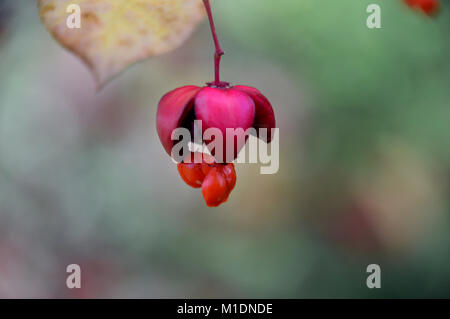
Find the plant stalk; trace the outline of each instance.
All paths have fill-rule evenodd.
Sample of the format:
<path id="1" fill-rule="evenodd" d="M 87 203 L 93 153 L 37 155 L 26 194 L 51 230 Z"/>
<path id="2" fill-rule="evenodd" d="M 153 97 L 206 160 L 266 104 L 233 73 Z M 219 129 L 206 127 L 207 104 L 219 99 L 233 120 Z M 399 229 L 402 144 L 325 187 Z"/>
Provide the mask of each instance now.
<path id="1" fill-rule="evenodd" d="M 227 87 L 230 83 L 220 81 L 220 69 L 221 57 L 225 54 L 221 47 L 218 38 L 211 9 L 210 0 L 203 0 L 204 5 L 209 19 L 210 26 L 215 47 L 214 63 L 215 77 L 215 81 L 207 84 L 209 85 L 219 87 Z"/>

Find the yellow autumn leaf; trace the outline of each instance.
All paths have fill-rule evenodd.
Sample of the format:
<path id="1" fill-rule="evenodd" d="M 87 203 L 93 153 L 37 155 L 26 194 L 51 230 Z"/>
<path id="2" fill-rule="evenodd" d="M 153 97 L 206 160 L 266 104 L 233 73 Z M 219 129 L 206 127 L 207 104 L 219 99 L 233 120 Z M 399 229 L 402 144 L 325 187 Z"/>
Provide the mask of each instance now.
<path id="1" fill-rule="evenodd" d="M 129 65 L 155 55 L 166 53 L 178 47 L 188 38 L 198 24 L 205 17 L 205 11 L 202 0 L 38 0 L 38 6 L 42 22 L 59 43 L 77 55 L 86 63 L 93 73 L 98 85 L 101 86 L 112 77 Z M 75 12 L 68 10 L 70 5 L 78 5 L 80 9 L 80 28 L 69 28 L 67 22 Z"/>

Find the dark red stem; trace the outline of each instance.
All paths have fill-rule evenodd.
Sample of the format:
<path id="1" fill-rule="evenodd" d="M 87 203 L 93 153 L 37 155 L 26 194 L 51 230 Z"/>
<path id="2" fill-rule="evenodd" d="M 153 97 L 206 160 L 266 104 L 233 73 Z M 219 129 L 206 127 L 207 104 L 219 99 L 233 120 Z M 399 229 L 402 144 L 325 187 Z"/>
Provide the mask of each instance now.
<path id="1" fill-rule="evenodd" d="M 218 38 L 216 31 L 210 3 L 210 1 L 208 0 L 203 0 L 205 8 L 207 12 L 209 20 L 211 30 L 215 46 L 216 51 L 215 52 L 214 58 L 215 70 L 215 78 L 214 82 L 212 82 L 208 83 L 209 86 L 224 87 L 228 87 L 229 83 L 220 81 L 220 64 L 222 55 L 224 55 L 224 52 L 221 47 Z"/>

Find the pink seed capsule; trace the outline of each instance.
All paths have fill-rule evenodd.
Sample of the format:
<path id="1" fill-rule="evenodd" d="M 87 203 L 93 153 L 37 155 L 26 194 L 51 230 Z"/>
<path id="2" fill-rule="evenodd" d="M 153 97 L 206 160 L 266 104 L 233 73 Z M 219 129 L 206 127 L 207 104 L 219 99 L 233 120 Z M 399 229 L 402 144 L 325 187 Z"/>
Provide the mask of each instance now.
<path id="1" fill-rule="evenodd" d="M 218 129 L 222 134 L 222 149 L 211 150 L 218 163 L 225 163 L 232 162 L 237 156 L 247 139 L 246 130 L 255 127 L 257 135 L 261 127 L 267 129 L 268 135 L 265 141 L 270 142 L 273 136 L 273 130 L 275 126 L 275 118 L 273 109 L 267 98 L 257 89 L 245 86 L 223 87 L 208 86 L 203 88 L 195 86 L 185 86 L 167 93 L 160 101 L 157 113 L 157 129 L 162 145 L 170 156 L 174 142 L 171 138 L 173 130 L 182 127 L 192 129 L 194 120 L 202 120 L 202 133 L 211 128 Z M 205 142 L 208 147 L 213 146 L 214 139 Z M 233 135 L 227 134 L 227 129 L 233 129 Z M 233 143 L 226 143 L 230 139 L 234 139 Z"/>

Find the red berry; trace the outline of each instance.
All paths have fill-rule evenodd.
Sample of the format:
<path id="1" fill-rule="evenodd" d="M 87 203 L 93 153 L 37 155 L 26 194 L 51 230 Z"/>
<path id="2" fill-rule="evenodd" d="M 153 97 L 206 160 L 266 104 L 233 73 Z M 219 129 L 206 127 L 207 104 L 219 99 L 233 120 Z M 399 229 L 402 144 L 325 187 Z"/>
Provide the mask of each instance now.
<path id="1" fill-rule="evenodd" d="M 202 193 L 207 205 L 211 207 L 215 207 L 227 201 L 229 195 L 235 186 L 236 182 L 236 174 L 233 163 L 225 164 L 221 164 L 214 162 L 214 158 L 207 154 L 195 153 L 191 153 L 185 157 L 185 160 L 177 165 L 178 170 L 181 177 L 190 187 L 198 188 L 202 187 Z M 200 163 L 194 163 L 194 160 L 202 162 Z"/>
<path id="2" fill-rule="evenodd" d="M 213 168 L 206 177 L 203 182 L 202 189 L 202 193 L 206 203 L 210 207 L 216 207 L 225 201 L 228 197 L 229 191 L 226 180 L 222 173 L 220 172 L 218 168 Z"/>
<path id="3" fill-rule="evenodd" d="M 178 171 L 182 179 L 190 186 L 196 188 L 201 188 L 205 175 L 202 170 L 202 163 L 195 163 L 194 160 L 201 153 L 191 153 L 185 157 L 185 160 L 177 165 Z"/>
<path id="4" fill-rule="evenodd" d="M 184 163 L 180 163 L 176 166 L 178 166 L 178 170 L 180 175 L 185 182 L 190 186 L 196 188 L 200 188 L 202 185 L 205 176 L 202 171 L 201 166 L 201 164 L 196 164 L 192 163 L 188 164 Z"/>
<path id="5" fill-rule="evenodd" d="M 437 13 L 440 5 L 439 0 L 404 0 L 406 4 L 412 8 L 420 10 L 426 14 L 430 16 L 431 16 Z"/>

